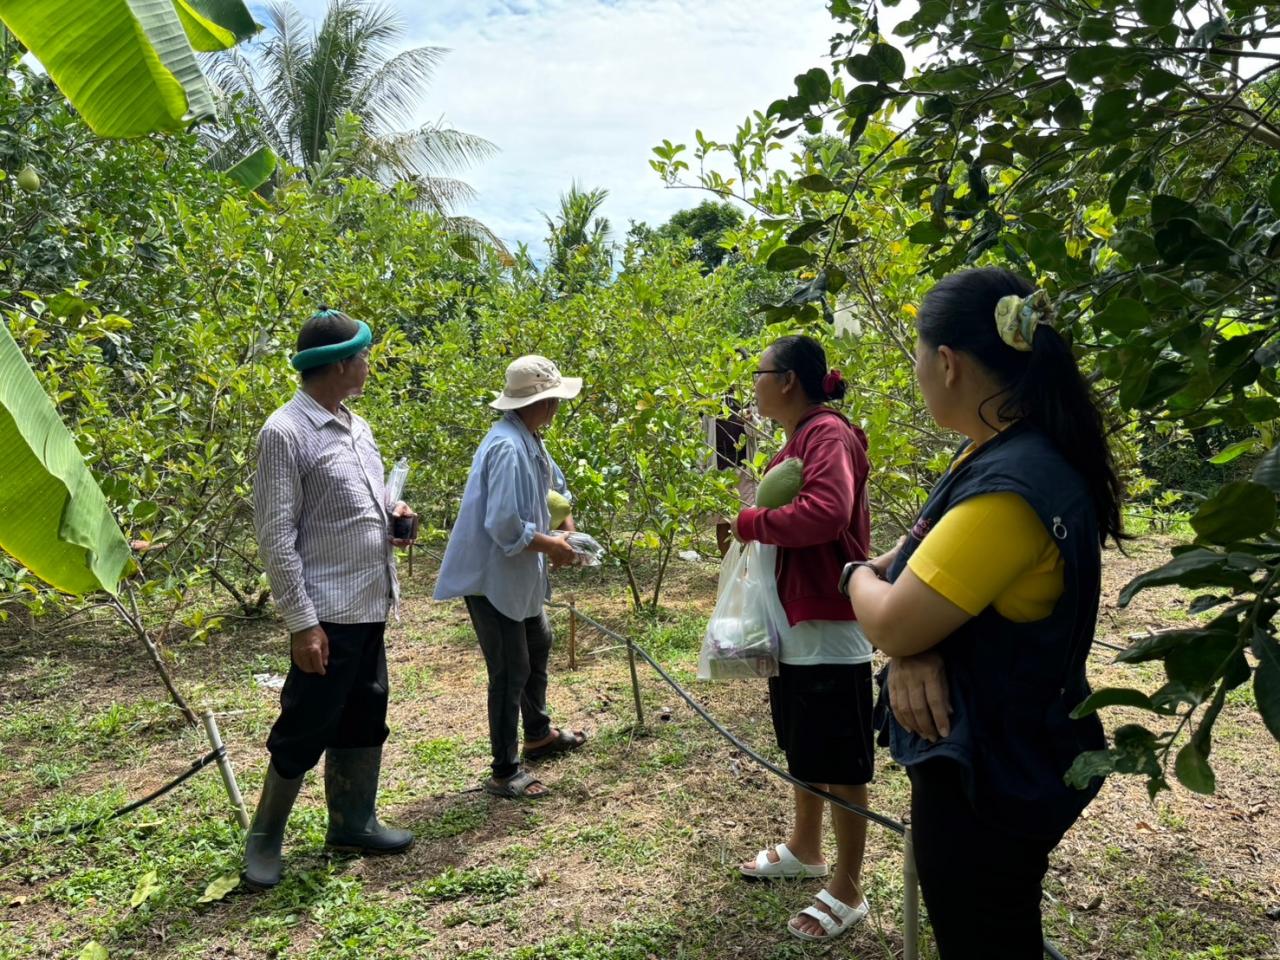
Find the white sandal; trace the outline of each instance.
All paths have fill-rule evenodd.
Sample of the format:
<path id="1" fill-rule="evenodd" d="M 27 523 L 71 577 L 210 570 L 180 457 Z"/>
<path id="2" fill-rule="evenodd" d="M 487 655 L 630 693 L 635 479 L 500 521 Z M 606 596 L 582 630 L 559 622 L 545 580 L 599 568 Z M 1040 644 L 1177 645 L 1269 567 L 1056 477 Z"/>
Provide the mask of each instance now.
<path id="1" fill-rule="evenodd" d="M 780 859 L 776 862 L 770 861 L 767 849 L 760 851 L 756 857 L 754 869 L 739 865 L 740 872 L 744 877 L 768 879 L 801 878 L 820 878 L 828 876 L 828 867 L 826 863 L 818 864 L 805 864 L 798 859 L 784 843 L 779 843 L 774 848 Z"/>
<path id="2" fill-rule="evenodd" d="M 869 905 L 865 897 L 856 908 L 837 899 L 824 888 L 816 894 L 816 899 L 828 907 L 830 912 L 824 911 L 815 906 L 805 907 L 798 916 L 806 916 L 816 919 L 825 931 L 824 935 L 818 936 L 799 929 L 794 924 L 794 919 L 788 923 L 788 930 L 797 938 L 808 941 L 826 941 L 836 939 L 865 918 L 869 911 Z"/>

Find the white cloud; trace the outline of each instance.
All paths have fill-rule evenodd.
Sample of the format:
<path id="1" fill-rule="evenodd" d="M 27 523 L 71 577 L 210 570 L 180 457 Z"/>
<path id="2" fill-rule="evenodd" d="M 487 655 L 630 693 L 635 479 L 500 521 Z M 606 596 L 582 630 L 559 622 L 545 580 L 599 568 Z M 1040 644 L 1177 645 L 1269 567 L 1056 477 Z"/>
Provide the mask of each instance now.
<path id="1" fill-rule="evenodd" d="M 405 45 L 430 44 L 452 48 L 427 92 L 422 120 L 440 120 L 493 141 L 502 152 L 463 176 L 481 195 L 469 211 L 510 242 L 528 242 L 538 255 L 545 230 L 540 211 L 555 211 L 560 193 L 575 179 L 585 186 L 609 189 L 606 211 L 620 237 L 630 219 L 661 222 L 677 209 L 698 203 L 703 194 L 666 190 L 648 164 L 652 148 L 664 138 L 692 144 L 696 127 L 712 138 L 728 139 L 746 115 L 793 91 L 793 77 L 823 60 L 833 26 L 822 0 L 700 0 L 504 0 L 428 7 L 406 0 L 393 0 L 409 26 Z M 295 5 L 309 16 L 322 16 L 325 0 L 303 0 Z"/>

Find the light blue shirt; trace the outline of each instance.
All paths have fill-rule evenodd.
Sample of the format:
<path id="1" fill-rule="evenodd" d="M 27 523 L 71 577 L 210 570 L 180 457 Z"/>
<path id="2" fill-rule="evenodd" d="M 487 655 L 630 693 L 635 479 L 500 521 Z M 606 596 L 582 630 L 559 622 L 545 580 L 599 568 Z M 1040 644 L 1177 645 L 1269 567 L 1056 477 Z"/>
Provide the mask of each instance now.
<path id="1" fill-rule="evenodd" d="M 480 595 L 486 597 L 501 614 L 517 621 L 537 616 L 551 595 L 545 554 L 528 549 L 536 533 L 551 532 L 547 495 L 551 486 L 568 498 L 566 479 L 539 439 L 530 432 L 515 412 L 508 412 L 492 426 L 474 455 L 457 518 L 451 533 L 437 580 L 433 598 L 441 600 Z"/>

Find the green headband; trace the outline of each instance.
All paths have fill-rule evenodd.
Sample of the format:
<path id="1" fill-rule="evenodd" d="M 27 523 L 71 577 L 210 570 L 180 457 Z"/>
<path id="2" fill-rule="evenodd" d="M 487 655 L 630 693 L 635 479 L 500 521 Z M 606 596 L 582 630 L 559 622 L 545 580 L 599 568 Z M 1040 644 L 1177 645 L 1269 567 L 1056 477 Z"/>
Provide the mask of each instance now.
<path id="1" fill-rule="evenodd" d="M 362 321 L 356 321 L 358 330 L 351 338 L 343 342 L 314 347 L 301 351 L 292 357 L 291 364 L 295 370 L 300 372 L 348 359 L 354 356 L 370 346 L 372 339 L 371 329 Z"/>

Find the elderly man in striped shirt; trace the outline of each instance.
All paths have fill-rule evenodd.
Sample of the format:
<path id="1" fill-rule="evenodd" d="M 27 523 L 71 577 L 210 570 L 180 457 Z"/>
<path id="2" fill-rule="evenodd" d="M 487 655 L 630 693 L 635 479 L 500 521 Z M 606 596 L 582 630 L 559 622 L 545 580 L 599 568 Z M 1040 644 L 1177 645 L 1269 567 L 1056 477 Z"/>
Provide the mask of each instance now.
<path id="1" fill-rule="evenodd" d="M 280 881 L 282 843 L 286 822 L 305 775 L 325 754 L 325 790 L 329 816 L 326 845 L 366 853 L 397 853 L 412 845 L 412 833 L 383 826 L 374 813 L 383 745 L 387 737 L 388 680 L 384 644 L 385 620 L 399 599 L 393 547 L 410 542 L 391 537 L 392 517 L 416 517 L 404 503 L 387 504 L 382 459 L 368 423 L 342 402 L 361 393 L 368 375 L 369 327 L 340 312 L 323 308 L 302 326 L 292 364 L 303 380 L 294 397 L 271 415 L 258 437 L 258 464 L 253 487 L 254 520 L 260 552 L 278 609 L 290 632 L 292 663 L 281 694 L 281 712 L 267 739 L 271 761 L 246 846 L 243 880 L 250 888 L 269 889 Z"/>

